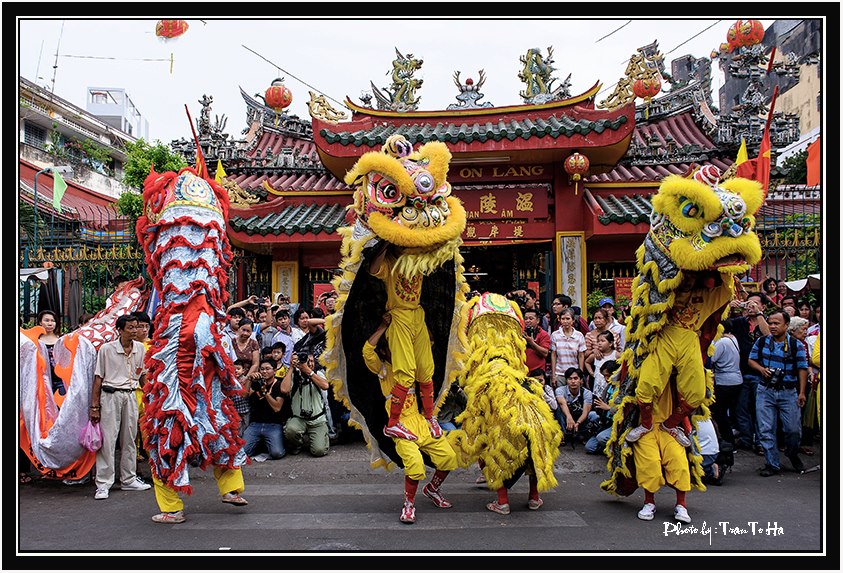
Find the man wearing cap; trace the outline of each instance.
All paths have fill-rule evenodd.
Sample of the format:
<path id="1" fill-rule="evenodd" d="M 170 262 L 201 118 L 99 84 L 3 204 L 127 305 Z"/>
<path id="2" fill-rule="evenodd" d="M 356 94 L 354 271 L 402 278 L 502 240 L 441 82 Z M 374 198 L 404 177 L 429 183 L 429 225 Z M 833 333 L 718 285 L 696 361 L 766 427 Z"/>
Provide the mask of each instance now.
<path id="1" fill-rule="evenodd" d="M 599 306 L 606 312 L 607 320 L 606 329 L 612 332 L 614 336 L 614 341 L 615 347 L 619 354 L 625 349 L 625 325 L 621 323 L 614 318 L 614 311 L 615 311 L 613 299 L 609 297 L 605 297 L 599 300 Z M 589 330 L 594 330 L 595 327 L 593 321 L 589 325 Z"/>

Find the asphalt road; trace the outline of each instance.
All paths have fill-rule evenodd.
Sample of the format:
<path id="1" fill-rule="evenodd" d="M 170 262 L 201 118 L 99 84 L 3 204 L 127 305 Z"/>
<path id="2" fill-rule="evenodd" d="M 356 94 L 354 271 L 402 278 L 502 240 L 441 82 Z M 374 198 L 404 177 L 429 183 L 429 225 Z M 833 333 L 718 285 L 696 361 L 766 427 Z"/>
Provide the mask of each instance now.
<path id="1" fill-rule="evenodd" d="M 404 474 L 371 470 L 365 444 L 357 442 L 333 447 L 328 456 L 316 459 L 304 454 L 244 467 L 249 506 L 235 507 L 221 503 L 211 471 L 190 470 L 194 494 L 186 499 L 186 523 L 165 526 L 149 520 L 158 511 L 152 490 L 126 493 L 114 487 L 108 500 L 93 500 L 94 485 L 72 486 L 40 479 L 18 488 L 18 548 L 21 566 L 48 554 L 61 554 L 72 560 L 75 553 L 103 558 L 124 552 L 174 555 L 184 553 L 217 555 L 286 552 L 333 555 L 338 554 L 413 552 L 477 553 L 503 556 L 509 552 L 598 554 L 602 552 L 657 555 L 681 552 L 710 555 L 733 552 L 803 554 L 802 568 L 824 552 L 824 541 L 837 541 L 837 523 L 825 530 L 824 516 L 836 521 L 837 509 L 825 514 L 824 469 L 801 475 L 790 471 L 765 479 L 756 474 L 764 458 L 742 451 L 736 452 L 736 464 L 723 485 L 688 494 L 688 508 L 693 523 L 678 530 L 672 518 L 673 490 L 663 489 L 656 497 L 656 519 L 646 523 L 635 518 L 644 500 L 641 488 L 628 498 L 617 498 L 598 489 L 607 476 L 605 456 L 587 456 L 582 449 L 563 446 L 556 464 L 557 488 L 543 493 L 544 505 L 539 511 L 527 510 L 527 479 L 522 478 L 510 494 L 512 513 L 506 517 L 486 511 L 485 504 L 496 496 L 475 482 L 477 468 L 454 470 L 441 488 L 455 506 L 439 510 L 418 491 L 416 524 L 399 523 Z M 821 446 L 813 457 L 803 457 L 807 467 L 823 463 Z M 4 553 L 9 550 L 9 538 L 5 534 Z"/>

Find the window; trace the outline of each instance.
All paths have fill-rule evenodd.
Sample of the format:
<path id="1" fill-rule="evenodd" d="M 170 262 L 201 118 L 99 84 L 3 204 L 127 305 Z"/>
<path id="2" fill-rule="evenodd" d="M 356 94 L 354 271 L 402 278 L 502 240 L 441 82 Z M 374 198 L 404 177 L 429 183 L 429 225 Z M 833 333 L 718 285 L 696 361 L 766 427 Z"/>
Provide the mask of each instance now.
<path id="1" fill-rule="evenodd" d="M 47 135 L 46 130 L 41 127 L 25 121 L 24 126 L 24 143 L 39 148 L 43 148 L 45 145 Z"/>

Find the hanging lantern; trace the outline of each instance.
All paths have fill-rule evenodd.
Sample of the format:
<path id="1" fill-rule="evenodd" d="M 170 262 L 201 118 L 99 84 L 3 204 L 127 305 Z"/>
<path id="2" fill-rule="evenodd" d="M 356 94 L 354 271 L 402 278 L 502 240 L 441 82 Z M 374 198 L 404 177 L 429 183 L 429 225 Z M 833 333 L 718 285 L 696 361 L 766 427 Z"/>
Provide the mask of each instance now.
<path id="1" fill-rule="evenodd" d="M 278 122 L 278 114 L 290 105 L 292 101 L 292 92 L 283 83 L 283 78 L 276 78 L 265 92 L 264 99 L 265 104 L 276 112 L 276 126 Z"/>
<path id="2" fill-rule="evenodd" d="M 159 40 L 165 43 L 170 43 L 175 41 L 187 31 L 189 27 L 188 23 L 184 20 L 159 20 L 156 24 L 156 29 L 155 33 Z M 170 75 L 173 71 L 174 56 L 171 51 L 170 58 Z"/>
<path id="3" fill-rule="evenodd" d="M 166 42 L 177 39 L 187 31 L 189 27 L 188 23 L 184 20 L 159 20 L 156 25 L 156 36 L 162 41 Z"/>
<path id="4" fill-rule="evenodd" d="M 727 44 L 729 48 L 729 52 L 733 51 L 740 47 L 738 28 L 740 20 L 731 25 L 727 32 Z"/>
<path id="5" fill-rule="evenodd" d="M 645 109 L 645 119 L 649 119 L 649 106 L 651 99 L 657 95 L 661 89 L 661 80 L 657 77 L 651 77 L 637 80 L 633 83 L 633 92 L 635 96 L 644 100 L 646 106 Z"/>
<path id="6" fill-rule="evenodd" d="M 758 20 L 739 20 L 737 23 L 737 40 L 739 45 L 747 47 L 758 44 L 763 40 L 765 31 L 762 23 Z"/>
<path id="7" fill-rule="evenodd" d="M 576 151 L 566 159 L 563 165 L 564 169 L 571 177 L 575 184 L 575 195 L 578 194 L 578 182 L 588 171 L 590 163 L 587 157 Z"/>

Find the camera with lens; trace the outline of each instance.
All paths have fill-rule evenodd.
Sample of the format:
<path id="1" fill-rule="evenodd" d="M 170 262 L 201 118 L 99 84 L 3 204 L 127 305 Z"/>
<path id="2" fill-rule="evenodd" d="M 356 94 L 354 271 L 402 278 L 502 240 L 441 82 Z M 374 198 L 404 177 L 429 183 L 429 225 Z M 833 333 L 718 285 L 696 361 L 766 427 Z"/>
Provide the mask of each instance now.
<path id="1" fill-rule="evenodd" d="M 308 358 L 308 354 L 305 352 L 300 352 L 296 354 L 299 364 L 304 364 L 306 363 Z"/>
<path id="2" fill-rule="evenodd" d="M 773 386 L 782 386 L 784 383 L 784 373 L 783 369 L 779 368 L 771 368 L 770 370 L 771 374 L 770 383 Z"/>

